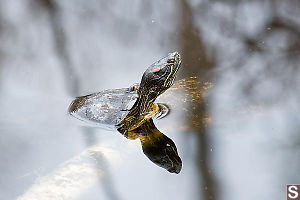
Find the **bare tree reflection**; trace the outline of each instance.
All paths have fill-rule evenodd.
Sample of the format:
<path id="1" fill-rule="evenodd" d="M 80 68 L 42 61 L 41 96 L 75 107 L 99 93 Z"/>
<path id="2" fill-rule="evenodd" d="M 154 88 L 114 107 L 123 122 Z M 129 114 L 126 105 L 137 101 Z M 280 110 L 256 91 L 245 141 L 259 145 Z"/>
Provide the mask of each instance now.
<path id="1" fill-rule="evenodd" d="M 243 63 L 245 66 L 245 56 L 254 55 L 258 53 L 262 56 L 270 59 L 264 59 L 265 63 L 263 74 L 271 79 L 276 79 L 280 80 L 280 83 L 283 88 L 287 88 L 294 85 L 296 85 L 300 82 L 295 79 L 287 79 L 281 74 L 282 66 L 283 62 L 287 68 L 290 68 L 285 72 L 287 73 L 291 70 L 291 76 L 299 71 L 299 67 L 300 39 L 300 27 L 292 21 L 274 15 L 262 28 L 257 34 L 251 37 L 245 36 L 243 41 L 248 50 L 244 57 L 242 55 L 241 59 L 244 59 Z M 260 77 L 257 76 L 250 79 L 245 83 L 244 88 L 245 95 L 249 96 L 254 103 L 262 103 L 262 100 L 266 103 L 270 105 L 276 103 L 271 99 L 274 97 L 269 98 L 265 97 L 264 99 L 257 99 L 257 96 L 255 95 L 254 86 L 260 81 Z M 271 49 L 262 45 L 262 41 L 266 41 L 271 38 L 276 34 L 281 35 L 286 35 L 289 40 L 284 48 L 278 49 Z M 275 57 L 273 51 L 278 51 Z M 277 98 L 282 98 L 279 94 Z"/>
<path id="2" fill-rule="evenodd" d="M 220 21 L 222 26 L 227 25 L 228 35 L 234 35 L 235 40 L 240 46 L 234 54 L 230 54 L 220 47 L 220 52 L 225 55 L 218 63 L 218 67 L 223 66 L 227 58 L 232 58 L 229 66 L 231 71 L 246 71 L 244 74 L 240 73 L 243 80 L 240 83 L 239 88 L 241 93 L 240 98 L 242 102 L 240 108 L 244 110 L 248 107 L 258 105 L 271 108 L 278 108 L 276 104 L 288 101 L 290 96 L 299 99 L 299 87 L 295 87 L 299 84 L 298 74 L 299 75 L 300 32 L 299 23 L 296 22 L 300 15 L 294 12 L 299 10 L 299 1 L 290 2 L 273 0 L 263 2 L 259 1 L 254 1 L 255 6 L 259 7 L 264 5 L 268 11 L 266 14 L 267 18 L 262 26 L 256 26 L 258 27 L 254 32 L 250 34 L 241 27 L 237 27 L 236 20 L 239 16 L 243 6 L 248 7 L 247 3 L 239 1 L 232 1 L 224 5 L 230 6 L 230 10 L 234 13 L 231 17 L 225 18 L 222 14 L 218 13 L 211 14 L 211 10 L 206 6 L 207 10 L 201 8 L 202 4 L 197 8 L 204 13 L 208 20 L 214 18 L 213 22 Z M 194 34 L 198 31 L 192 24 L 195 10 L 191 10 L 188 3 L 183 0 L 180 5 L 183 15 L 182 23 L 180 24 L 182 33 L 182 45 L 184 58 L 185 68 L 195 72 L 200 71 L 198 75 L 203 80 L 210 80 L 215 77 L 207 76 L 207 71 L 211 71 L 211 67 L 215 66 L 214 56 L 210 57 L 204 54 L 208 52 L 201 40 L 201 34 Z M 201 174 L 203 178 L 203 182 L 210 183 L 215 186 L 214 178 L 209 173 L 209 156 L 208 158 L 209 139 L 205 125 L 201 123 L 201 119 L 206 117 L 206 109 L 205 104 L 201 105 L 202 100 L 197 100 L 192 105 L 190 111 L 192 111 L 189 121 L 197 120 L 200 124 L 200 127 L 196 128 L 195 124 L 189 125 L 202 134 L 199 134 L 202 156 L 206 165 L 200 166 Z M 254 63 L 260 66 L 256 67 L 252 62 L 250 68 L 257 70 L 256 73 L 247 73 L 248 64 L 254 60 L 259 60 Z M 215 188 L 207 192 L 203 196 L 204 199 L 213 198 L 217 198 L 217 196 L 210 197 L 209 194 L 219 194 L 214 191 Z M 291 127 L 286 136 L 287 137 L 294 132 L 294 129 L 299 126 L 295 123 L 290 123 Z M 264 87 L 260 85 L 265 82 L 277 85 Z M 271 91 L 265 91 L 259 94 L 262 90 L 261 88 L 267 88 Z M 293 139 L 298 139 L 297 135 L 293 133 Z M 197 63 L 196 60 L 200 57 L 202 62 Z M 220 68 L 226 73 L 227 68 Z M 267 116 L 271 117 L 272 113 L 268 113 Z M 223 40 L 227 37 L 220 36 Z M 282 165 L 282 171 L 286 167 Z M 205 24 L 200 25 L 205 28 Z M 292 91 L 292 95 L 287 94 Z M 189 66 L 194 64 L 194 67 Z M 299 164 L 299 161 L 294 162 Z M 188 76 L 192 75 L 187 73 Z"/>
<path id="3" fill-rule="evenodd" d="M 96 170 L 101 169 L 102 169 L 104 173 L 98 178 L 100 186 L 101 186 L 106 194 L 107 198 L 111 200 L 117 200 L 122 199 L 118 194 L 118 193 L 115 189 L 114 184 L 112 179 L 112 175 L 109 169 L 110 168 L 109 164 L 104 156 L 102 152 L 99 151 L 98 153 L 92 155 L 95 161 Z M 85 140 L 88 147 L 93 146 L 97 144 L 97 139 L 95 135 L 95 131 L 92 129 L 87 127 L 83 129 L 84 133 Z"/>
<path id="4" fill-rule="evenodd" d="M 72 95 L 78 95 L 80 80 L 77 75 L 72 66 L 72 62 L 69 55 L 67 44 L 67 36 L 66 38 L 63 22 L 59 8 L 55 0 L 37 0 L 33 1 L 40 5 L 43 9 L 47 11 L 49 15 L 50 24 L 53 31 L 54 45 L 55 45 L 56 55 L 60 61 L 63 72 L 65 76 L 65 82 L 69 91 L 70 91 Z"/>
<path id="5" fill-rule="evenodd" d="M 65 82 L 69 91 L 72 96 L 77 96 L 79 92 L 80 79 L 76 73 L 69 55 L 67 44 L 67 38 L 64 29 L 63 21 L 61 15 L 59 6 L 55 0 L 39 0 L 35 2 L 37 2 L 42 8 L 48 12 L 50 21 L 51 27 L 53 31 L 53 35 L 56 53 L 56 55 L 59 59 L 61 63 L 61 66 L 65 76 Z M 100 153 L 92 155 L 95 160 L 96 170 L 100 169 L 104 171 L 104 172 L 101 176 L 98 172 L 99 178 L 100 187 L 104 189 L 108 198 L 112 200 L 117 200 L 121 199 L 118 195 L 113 184 L 108 164 L 105 157 Z M 90 128 L 83 128 L 83 132 L 87 147 L 97 144 L 97 139 L 95 136 L 95 131 Z"/>
<path id="6" fill-rule="evenodd" d="M 2 80 L 1 76 L 2 74 L 2 60 L 4 56 L 3 54 L 4 52 L 3 53 L 3 48 L 4 47 L 0 46 L 0 92 L 1 90 L 1 86 L 4 84 L 1 84 Z M 2 19 L 3 17 L 1 11 L 1 7 L 0 9 L 0 38 L 2 37 L 3 29 L 5 28 L 5 24 Z"/>
<path id="7" fill-rule="evenodd" d="M 192 130 L 196 133 L 198 150 L 197 155 L 197 166 L 199 170 L 199 184 L 202 184 L 201 190 L 202 195 L 202 199 L 218 199 L 218 194 L 217 185 L 212 171 L 210 168 L 210 156 L 209 152 L 210 146 L 210 138 L 207 132 L 206 126 L 203 119 L 207 117 L 206 105 L 200 91 L 197 84 L 192 84 L 188 89 L 192 96 L 193 100 L 190 102 L 187 122 Z M 191 8 L 186 0 L 181 0 L 179 6 L 181 13 L 180 33 L 181 39 L 180 38 L 184 65 L 184 76 L 188 77 L 197 75 L 203 81 L 211 80 L 212 76 L 210 73 L 215 65 L 215 57 L 213 56 L 209 57 L 206 50 L 199 31 L 194 24 L 194 17 Z"/>

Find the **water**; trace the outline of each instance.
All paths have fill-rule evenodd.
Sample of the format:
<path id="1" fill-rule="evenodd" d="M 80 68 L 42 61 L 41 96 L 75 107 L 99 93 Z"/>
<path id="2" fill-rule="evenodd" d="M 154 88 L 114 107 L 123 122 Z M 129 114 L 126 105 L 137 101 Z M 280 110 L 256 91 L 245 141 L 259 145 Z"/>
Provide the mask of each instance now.
<path id="1" fill-rule="evenodd" d="M 299 62 L 300 54 L 299 39 L 299 1 L 212 1 L 188 1 L 164 2 L 134 1 L 129 4 L 124 1 L 52 1 L 17 0 L 13 1 L 1 1 L 0 6 L 0 131 L 0 168 L 2 173 L 0 180 L 0 199 L 192 199 L 285 199 L 285 185 L 289 183 L 300 183 L 299 170 L 300 163 L 299 156 Z M 179 174 L 171 173 L 151 162 L 144 154 L 139 140 L 128 140 L 116 131 L 109 131 L 93 127 L 88 127 L 69 116 L 67 112 L 69 104 L 75 97 L 114 88 L 125 88 L 139 82 L 143 73 L 148 66 L 168 53 L 179 50 L 183 59 L 177 83 L 156 101 L 167 105 L 170 111 L 166 117 L 153 121 L 158 130 L 174 141 L 182 161 L 182 168 Z"/>

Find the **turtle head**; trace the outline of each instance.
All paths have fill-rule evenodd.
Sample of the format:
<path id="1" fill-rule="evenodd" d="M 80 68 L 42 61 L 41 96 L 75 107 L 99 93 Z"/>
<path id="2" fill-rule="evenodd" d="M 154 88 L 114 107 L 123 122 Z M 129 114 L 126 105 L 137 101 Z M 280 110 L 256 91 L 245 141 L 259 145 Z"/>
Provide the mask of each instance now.
<path id="1" fill-rule="evenodd" d="M 178 70 L 180 66 L 181 62 L 180 54 L 177 52 L 172 52 L 174 53 L 170 53 L 165 57 L 159 60 L 154 63 L 144 72 L 140 85 L 139 92 L 138 90 L 139 95 L 146 95 L 150 101 L 154 101 L 158 95 L 162 94 L 163 92 L 172 86 L 176 77 Z"/>
<path id="2" fill-rule="evenodd" d="M 142 148 L 144 153 L 152 162 L 161 167 L 172 173 L 180 173 L 182 166 L 182 160 L 178 154 L 177 149 L 175 144 L 172 140 L 157 129 L 154 124 L 152 119 L 148 120 L 136 129 L 130 132 L 128 136 L 135 136 L 133 137 L 127 137 L 130 139 L 134 139 L 139 138 L 141 142 Z"/>
<path id="3" fill-rule="evenodd" d="M 166 169 L 169 172 L 178 174 L 181 170 L 182 166 L 182 162 L 180 157 L 179 157 L 175 143 L 169 138 L 163 134 L 161 134 L 160 137 L 154 138 L 153 137 L 150 141 L 142 142 L 142 146 L 144 154 L 154 163 L 159 166 Z"/>

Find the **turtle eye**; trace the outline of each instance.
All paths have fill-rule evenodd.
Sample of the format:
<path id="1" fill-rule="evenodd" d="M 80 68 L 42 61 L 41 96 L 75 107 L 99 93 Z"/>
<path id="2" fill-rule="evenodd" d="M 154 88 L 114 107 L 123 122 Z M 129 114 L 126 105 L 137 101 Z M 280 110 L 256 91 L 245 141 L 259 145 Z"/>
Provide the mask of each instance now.
<path id="1" fill-rule="evenodd" d="M 175 59 L 173 58 L 169 59 L 166 61 L 169 63 L 174 63 L 175 61 Z"/>

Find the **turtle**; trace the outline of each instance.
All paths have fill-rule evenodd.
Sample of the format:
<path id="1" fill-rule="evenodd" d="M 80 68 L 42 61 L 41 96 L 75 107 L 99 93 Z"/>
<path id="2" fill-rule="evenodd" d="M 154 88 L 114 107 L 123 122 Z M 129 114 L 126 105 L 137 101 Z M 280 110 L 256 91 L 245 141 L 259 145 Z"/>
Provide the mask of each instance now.
<path id="1" fill-rule="evenodd" d="M 176 76 L 181 63 L 179 52 L 174 52 L 152 64 L 144 73 L 140 83 L 135 84 L 127 88 L 105 90 L 100 92 L 78 97 L 71 103 L 68 110 L 71 115 L 81 120 L 95 124 L 102 127 L 116 129 L 127 138 L 133 140 L 140 139 L 144 154 L 154 163 L 172 173 L 180 173 L 182 166 L 182 161 L 178 154 L 175 143 L 169 138 L 158 130 L 155 126 L 152 119 L 153 117 L 160 118 L 164 117 L 168 112 L 168 106 L 164 104 L 154 102 L 157 97 L 173 85 Z"/>
<path id="2" fill-rule="evenodd" d="M 173 85 L 175 79 L 179 68 L 180 68 L 181 62 L 180 54 L 177 52 L 167 54 L 169 55 L 157 61 L 147 68 L 142 77 L 141 82 L 133 85 L 127 88 L 105 90 L 100 92 L 78 97 L 71 103 L 68 110 L 71 115 L 79 119 L 87 122 L 91 122 L 95 125 L 109 128 L 113 127 L 118 129 L 118 131 L 125 135 L 129 131 L 133 130 L 145 122 L 153 117 L 163 113 L 167 110 L 165 105 L 154 103 L 155 99 L 161 94 Z"/>

